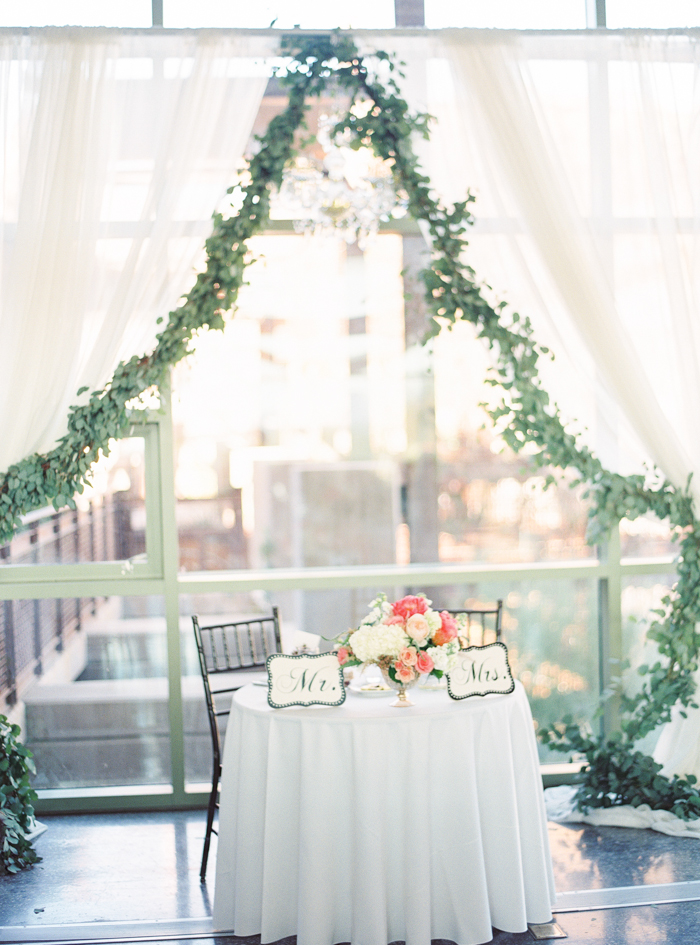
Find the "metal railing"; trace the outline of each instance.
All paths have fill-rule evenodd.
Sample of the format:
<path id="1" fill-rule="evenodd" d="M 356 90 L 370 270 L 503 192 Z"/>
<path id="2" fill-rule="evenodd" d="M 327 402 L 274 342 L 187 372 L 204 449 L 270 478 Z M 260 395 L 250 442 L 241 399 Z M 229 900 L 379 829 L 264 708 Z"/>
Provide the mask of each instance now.
<path id="1" fill-rule="evenodd" d="M 124 560 L 142 551 L 140 538 L 132 532 L 130 525 L 131 502 L 119 492 L 98 504 L 90 502 L 86 509 L 40 510 L 27 516 L 11 542 L 0 547 L 0 567 L 10 564 L 21 565 L 72 564 L 88 562 Z M 0 707 L 15 705 L 24 689 L 40 676 L 63 650 L 68 639 L 81 630 L 84 615 L 96 613 L 97 597 L 0 600 Z"/>

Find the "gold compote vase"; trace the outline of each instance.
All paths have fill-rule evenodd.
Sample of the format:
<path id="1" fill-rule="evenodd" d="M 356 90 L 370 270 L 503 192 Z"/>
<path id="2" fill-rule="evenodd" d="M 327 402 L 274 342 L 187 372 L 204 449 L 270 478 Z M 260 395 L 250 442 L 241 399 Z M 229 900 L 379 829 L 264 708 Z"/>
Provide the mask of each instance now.
<path id="1" fill-rule="evenodd" d="M 393 681 L 389 675 L 388 670 L 380 666 L 385 683 L 391 688 L 399 692 L 396 700 L 390 704 L 393 707 L 401 708 L 406 707 L 410 707 L 416 705 L 410 699 L 407 694 L 407 690 L 415 685 L 419 681 L 420 676 L 416 674 L 413 680 L 407 682 Z"/>

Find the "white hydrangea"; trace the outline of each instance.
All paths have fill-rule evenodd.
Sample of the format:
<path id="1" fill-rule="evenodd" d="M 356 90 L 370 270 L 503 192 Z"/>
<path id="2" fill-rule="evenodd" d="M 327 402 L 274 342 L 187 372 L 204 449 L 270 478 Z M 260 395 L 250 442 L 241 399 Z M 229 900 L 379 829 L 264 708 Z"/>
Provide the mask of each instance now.
<path id="1" fill-rule="evenodd" d="M 368 662 L 375 661 L 384 656 L 396 659 L 404 648 L 409 645 L 409 639 L 402 626 L 379 624 L 375 626 L 367 626 L 363 625 L 349 637 L 348 642 L 358 659 L 362 662 Z"/>
<path id="2" fill-rule="evenodd" d="M 439 612 L 433 610 L 429 610 L 425 615 L 426 619 L 431 630 L 431 634 L 433 633 L 442 626 L 442 619 Z"/>
<path id="3" fill-rule="evenodd" d="M 456 655 L 459 650 L 459 644 L 457 640 L 452 640 L 443 646 L 427 648 L 426 653 L 433 660 L 434 668 L 444 673 L 449 672 L 456 667 Z"/>

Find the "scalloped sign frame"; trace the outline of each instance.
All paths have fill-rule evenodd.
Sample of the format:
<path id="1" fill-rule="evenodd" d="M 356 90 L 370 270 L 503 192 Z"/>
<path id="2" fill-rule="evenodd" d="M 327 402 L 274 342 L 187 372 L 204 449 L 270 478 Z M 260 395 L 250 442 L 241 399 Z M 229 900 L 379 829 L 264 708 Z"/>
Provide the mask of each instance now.
<path id="1" fill-rule="evenodd" d="M 506 645 L 499 641 L 481 647 L 475 646 L 461 650 L 457 655 L 457 665 L 454 670 L 446 674 L 448 695 L 453 699 L 460 700 L 476 696 L 484 696 L 490 694 L 511 694 L 514 690 L 515 684 L 509 664 Z"/>
<path id="2" fill-rule="evenodd" d="M 339 706 L 346 700 L 346 693 L 342 669 L 335 654 L 293 655 L 271 654 L 266 661 L 268 677 L 268 703 L 273 709 L 286 708 L 292 706 L 307 706 L 316 705 Z"/>

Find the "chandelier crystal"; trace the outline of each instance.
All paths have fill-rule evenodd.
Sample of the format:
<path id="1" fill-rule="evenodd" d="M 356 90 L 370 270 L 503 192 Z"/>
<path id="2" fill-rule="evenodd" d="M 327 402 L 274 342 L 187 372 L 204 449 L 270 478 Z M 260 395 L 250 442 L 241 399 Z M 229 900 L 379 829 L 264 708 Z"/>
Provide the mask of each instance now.
<path id="1" fill-rule="evenodd" d="M 368 238 L 378 230 L 380 223 L 405 216 L 407 200 L 395 192 L 390 165 L 378 159 L 367 147 L 354 150 L 345 144 L 342 135 L 333 137 L 332 130 L 339 119 L 336 115 L 320 115 L 317 139 L 323 151 L 323 159 L 302 156 L 286 171 L 282 186 L 272 203 L 272 215 L 279 219 L 292 219 L 296 232 L 328 235 L 339 234 L 349 243 L 356 242 L 362 249 Z"/>

